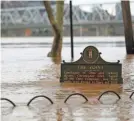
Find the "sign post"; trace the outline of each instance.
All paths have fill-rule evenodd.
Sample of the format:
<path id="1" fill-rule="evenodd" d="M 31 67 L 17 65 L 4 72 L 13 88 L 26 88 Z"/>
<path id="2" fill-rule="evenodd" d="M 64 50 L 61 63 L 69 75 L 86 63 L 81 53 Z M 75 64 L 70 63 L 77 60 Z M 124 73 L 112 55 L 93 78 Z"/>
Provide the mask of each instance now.
<path id="1" fill-rule="evenodd" d="M 72 15 L 73 17 L 72 8 L 72 1 L 70 0 L 70 29 L 71 43 L 71 57 L 73 60 L 74 56 L 73 43 L 73 20 Z"/>

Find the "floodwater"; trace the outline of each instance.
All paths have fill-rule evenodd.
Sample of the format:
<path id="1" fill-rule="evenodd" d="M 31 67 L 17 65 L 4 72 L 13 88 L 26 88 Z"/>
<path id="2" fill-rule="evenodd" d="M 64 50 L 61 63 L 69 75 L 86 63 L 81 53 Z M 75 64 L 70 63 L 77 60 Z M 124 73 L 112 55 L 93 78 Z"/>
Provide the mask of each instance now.
<path id="1" fill-rule="evenodd" d="M 52 38 L 2 38 L 2 46 L 1 50 L 2 58 L 1 62 L 2 66 L 1 73 L 1 93 L 3 98 L 7 98 L 13 101 L 17 106 L 13 109 L 11 104 L 5 101 L 2 101 L 1 110 L 2 108 L 1 117 L 1 121 L 134 121 L 134 96 L 131 101 L 129 98 L 130 94 L 134 91 L 134 55 L 126 55 L 125 45 L 123 37 L 84 37 L 74 38 L 75 43 L 74 48 L 74 61 L 80 59 L 80 54 L 86 46 L 92 45 L 97 47 L 100 52 L 102 52 L 102 58 L 107 61 L 112 62 L 117 62 L 118 59 L 122 65 L 122 71 L 124 83 L 123 85 L 114 85 L 112 86 L 108 85 L 104 86 L 100 85 L 82 84 L 59 84 L 60 72 L 60 64 L 56 64 L 52 59 L 47 57 L 47 53 L 50 51 L 51 43 Z M 62 55 L 62 60 L 69 61 L 71 60 L 70 55 L 70 46 L 69 42 L 70 38 L 64 38 L 64 41 Z M 107 90 L 115 90 L 121 97 L 120 101 L 115 95 L 111 94 L 107 94 L 101 98 L 101 103 L 97 99 L 100 94 Z M 36 99 L 31 103 L 29 107 L 26 106 L 30 99 L 37 95 L 44 95 L 49 97 L 55 104 L 52 104 L 46 99 L 40 97 Z M 87 97 L 89 101 L 85 103 L 83 98 L 77 95 L 71 97 L 65 104 L 64 101 L 69 95 L 75 93 L 82 93 Z M 107 42 L 104 44 L 105 40 Z"/>

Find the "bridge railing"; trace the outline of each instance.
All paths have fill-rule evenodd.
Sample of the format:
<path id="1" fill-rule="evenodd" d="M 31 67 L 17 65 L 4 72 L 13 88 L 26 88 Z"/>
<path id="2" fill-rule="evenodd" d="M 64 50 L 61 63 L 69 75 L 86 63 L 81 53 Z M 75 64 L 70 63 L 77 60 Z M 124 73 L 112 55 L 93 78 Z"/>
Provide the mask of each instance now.
<path id="1" fill-rule="evenodd" d="M 98 4 L 100 3 L 96 4 L 86 4 L 76 5 L 76 7 L 74 7 L 74 15 L 75 14 L 76 14 L 75 12 L 78 11 L 79 11 L 79 16 L 77 17 L 82 19 L 83 17 L 85 20 L 92 21 L 105 21 L 110 20 L 108 21 L 117 20 L 122 20 L 122 13 L 121 2 L 113 3 L 113 2 L 111 3 L 106 3 L 100 4 L 102 3 Z M 133 21 L 134 19 L 134 1 L 130 1 L 130 6 L 132 17 Z"/>
<path id="2" fill-rule="evenodd" d="M 47 13 L 45 11 L 44 7 L 29 7 L 27 8 L 19 8 L 3 9 L 1 11 L 1 23 L 5 25 L 11 24 L 15 25 L 18 24 L 22 24 L 27 25 L 25 24 L 39 23 L 43 23 L 47 22 L 47 23 L 49 22 L 47 17 Z"/>
<path id="3" fill-rule="evenodd" d="M 76 24 L 83 24 L 87 23 L 91 24 L 96 23 L 105 23 L 116 22 L 114 23 L 122 22 L 122 13 L 121 4 L 120 2 L 118 3 L 113 3 L 95 4 L 91 4 L 73 5 L 73 23 Z M 30 25 L 34 26 L 34 25 L 38 26 L 39 24 L 42 25 L 50 26 L 50 25 L 46 11 L 44 7 L 43 6 L 39 6 L 37 7 L 30 7 L 18 8 L 4 9 L 1 10 L 1 24 L 3 28 L 7 28 L 10 26 L 15 27 L 20 25 L 23 26 L 23 25 L 27 27 Z M 67 4 L 65 4 L 64 9 L 64 25 L 69 25 L 69 19 L 70 15 L 69 10 L 69 5 Z M 132 18 L 134 22 L 134 15 L 133 11 L 134 7 L 134 2 L 130 1 L 132 17 Z M 56 11 L 56 7 L 54 4 L 52 7 L 54 15 L 55 15 Z"/>

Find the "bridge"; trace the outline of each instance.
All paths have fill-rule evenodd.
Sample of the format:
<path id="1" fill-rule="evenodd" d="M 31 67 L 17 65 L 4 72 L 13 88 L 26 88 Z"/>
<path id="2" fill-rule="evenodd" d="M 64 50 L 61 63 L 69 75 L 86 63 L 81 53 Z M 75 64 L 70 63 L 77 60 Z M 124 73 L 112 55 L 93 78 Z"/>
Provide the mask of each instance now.
<path id="1" fill-rule="evenodd" d="M 106 25 L 106 26 L 111 24 L 112 25 L 122 25 L 123 23 L 122 16 L 122 12 L 120 3 L 106 3 L 102 4 L 97 4 L 79 5 L 73 5 L 73 22 L 74 26 L 80 26 L 80 25 L 84 26 L 91 25 L 98 26 Z M 14 8 L 2 9 L 1 12 L 1 28 L 5 30 L 8 29 L 15 29 L 24 28 L 22 29 L 31 28 L 46 28 L 50 27 L 50 23 L 45 9 L 44 6 L 39 6 L 37 7 L 26 7 Z M 68 26 L 70 25 L 69 18 L 69 10 L 70 12 L 69 5 L 67 4 L 65 4 L 64 9 L 64 26 Z M 52 5 L 53 13 L 55 16 L 56 12 L 56 5 Z M 134 24 L 134 17 L 132 17 L 132 21 Z M 130 4 L 134 4 L 134 2 L 130 2 Z"/>

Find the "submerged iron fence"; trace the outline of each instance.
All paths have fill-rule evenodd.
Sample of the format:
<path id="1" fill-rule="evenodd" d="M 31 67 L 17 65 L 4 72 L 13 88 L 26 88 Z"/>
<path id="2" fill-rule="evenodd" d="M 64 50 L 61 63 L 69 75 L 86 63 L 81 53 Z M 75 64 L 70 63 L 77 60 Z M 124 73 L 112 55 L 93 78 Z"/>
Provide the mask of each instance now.
<path id="1" fill-rule="evenodd" d="M 64 100 L 64 104 L 65 102 L 66 104 L 70 97 L 71 98 L 73 96 L 78 95 L 84 98 L 85 100 L 84 104 L 85 103 L 89 101 L 87 97 L 83 94 L 79 93 L 74 93 L 72 94 L 71 94 Z M 30 106 L 31 102 L 37 98 L 42 97 L 46 99 L 52 104 L 53 104 L 55 103 L 51 100 L 53 99 L 51 99 L 47 96 L 41 95 L 37 95 L 39 96 L 36 96 L 29 100 L 29 103 L 28 101 L 27 106 Z M 122 98 L 120 96 L 117 92 L 109 90 L 104 92 L 97 98 L 98 102 L 99 100 L 101 104 L 101 102 L 100 100 L 102 96 L 108 93 L 112 93 L 116 95 L 118 98 L 119 99 L 115 102 L 117 102 Z M 14 102 L 7 98 L 1 98 L 1 100 L 5 100 L 12 104 L 14 108 L 15 106 L 16 108 L 16 104 Z M 132 101 L 133 99 L 132 98 L 134 94 L 134 93 L 133 91 L 129 97 Z"/>

